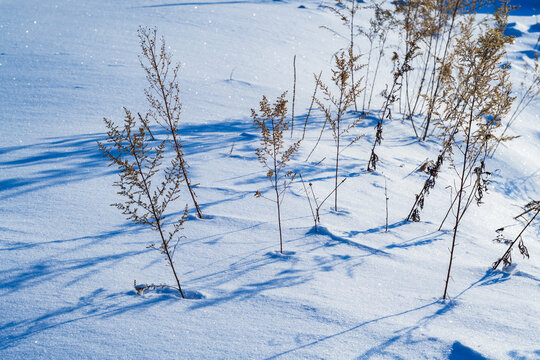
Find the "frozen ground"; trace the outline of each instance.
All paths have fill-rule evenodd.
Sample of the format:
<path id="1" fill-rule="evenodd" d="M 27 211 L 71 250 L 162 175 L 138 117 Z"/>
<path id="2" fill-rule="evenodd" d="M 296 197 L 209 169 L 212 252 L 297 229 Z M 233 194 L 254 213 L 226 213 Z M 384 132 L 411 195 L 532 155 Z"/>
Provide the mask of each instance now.
<path id="1" fill-rule="evenodd" d="M 340 26 L 331 15 L 318 8 L 319 2 L 247 1 L 34 1 L 2 0 L 0 6 L 0 359 L 152 358 L 205 359 L 249 358 L 400 359 L 540 359 L 540 249 L 538 224 L 528 232 L 529 261 L 514 253 L 515 265 L 504 271 L 488 271 L 490 264 L 504 252 L 505 246 L 492 243 L 496 229 L 511 222 L 521 204 L 540 197 L 540 150 L 539 105 L 528 108 L 510 131 L 522 137 L 499 149 L 496 159 L 487 166 L 498 170 L 484 206 L 471 208 L 459 237 L 448 302 L 440 302 L 450 246 L 450 229 L 436 231 L 448 203 L 450 172 L 445 172 L 427 202 L 421 223 L 403 222 L 425 177 L 413 171 L 423 159 L 437 153 L 437 142 L 416 143 L 409 125 L 397 122 L 387 125 L 380 153 L 382 163 L 378 174 L 365 173 L 375 121 L 368 118 L 359 130 L 368 134 L 358 145 L 344 151 L 342 175 L 350 177 L 340 189 L 340 213 L 325 208 L 321 218 L 325 227 L 315 234 L 302 188 L 296 183 L 284 203 L 285 256 L 276 253 L 279 244 L 274 207 L 252 194 L 269 186 L 253 151 L 258 143 L 248 115 L 264 93 L 272 99 L 292 84 L 292 57 L 297 54 L 299 114 L 307 107 L 313 88 L 312 73 L 329 69 L 332 53 L 343 44 L 320 25 Z M 168 268 L 158 252 L 146 249 L 155 234 L 127 223 L 119 212 L 108 205 L 118 200 L 111 185 L 116 176 L 99 154 L 96 141 L 104 138 L 103 115 L 119 121 L 124 106 L 143 112 L 145 79 L 137 59 L 139 50 L 136 32 L 139 25 L 157 26 L 182 66 L 181 75 L 184 108 L 181 131 L 205 220 L 190 216 L 176 257 L 181 280 L 192 300 L 180 300 L 174 292 L 154 291 L 138 297 L 132 287 L 134 278 L 139 283 L 173 283 Z M 534 0 L 530 0 L 511 21 L 516 41 L 509 54 L 516 83 L 520 82 L 525 61 L 531 57 L 540 31 Z M 326 134 L 311 163 L 303 162 L 316 139 L 322 119 L 318 113 L 308 129 L 307 139 L 294 165 L 322 194 L 331 188 L 332 158 L 327 158 L 317 167 L 309 166 L 328 156 L 333 140 Z M 384 176 L 388 177 L 390 230 L 384 233 Z"/>

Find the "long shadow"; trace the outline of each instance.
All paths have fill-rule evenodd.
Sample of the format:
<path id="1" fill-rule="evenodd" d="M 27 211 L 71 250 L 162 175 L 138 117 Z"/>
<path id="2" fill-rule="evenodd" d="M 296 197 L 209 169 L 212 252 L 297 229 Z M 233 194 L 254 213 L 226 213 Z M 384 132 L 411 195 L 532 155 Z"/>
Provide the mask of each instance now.
<path id="1" fill-rule="evenodd" d="M 264 273 L 260 270 L 267 267 L 275 267 L 275 273 L 264 279 L 254 282 L 248 282 L 239 286 L 233 291 L 224 292 L 215 296 L 193 304 L 189 309 L 194 310 L 231 301 L 243 301 L 270 290 L 297 286 L 311 281 L 319 272 L 331 271 L 335 267 L 353 260 L 355 256 L 331 254 L 327 256 L 317 255 L 311 258 L 313 265 L 297 268 L 296 265 L 304 263 L 305 259 L 301 260 L 294 252 L 281 254 L 271 250 L 275 249 L 275 244 L 273 244 L 239 256 L 233 256 L 234 261 L 230 262 L 224 259 L 228 266 L 218 271 L 191 278 L 189 282 L 196 287 L 218 288 L 231 281 L 236 281 L 243 276 L 255 273 Z M 300 242 L 307 247 L 306 238 L 303 236 L 296 239 L 288 240 L 287 243 Z M 315 250 L 314 248 L 303 253 L 307 254 Z M 268 251 L 261 257 L 260 252 Z M 215 263 L 208 267 L 215 268 Z"/>
<path id="2" fill-rule="evenodd" d="M 316 340 L 290 349 L 271 356 L 265 359 L 275 359 L 292 353 L 296 351 L 310 347 L 335 338 L 355 331 L 367 325 L 375 323 L 387 319 L 401 316 L 434 306 L 439 305 L 441 306 L 431 314 L 425 316 L 418 321 L 413 325 L 394 332 L 396 335 L 373 347 L 358 357 L 358 359 L 366 359 L 375 355 L 379 356 L 383 355 L 387 358 L 401 358 L 397 355 L 386 352 L 387 348 L 404 337 L 406 337 L 409 344 L 410 345 L 419 341 L 412 340 L 412 332 L 428 325 L 428 323 L 437 318 L 444 315 L 455 308 L 458 304 L 456 300 L 465 293 L 476 286 L 481 285 L 491 285 L 502 281 L 506 281 L 507 277 L 499 271 L 494 271 L 490 269 L 479 279 L 463 290 L 449 301 L 445 302 L 438 300 L 415 308 L 392 314 L 383 316 L 363 322 L 357 325 L 336 333 L 322 337 Z"/>
<path id="3" fill-rule="evenodd" d="M 266 358 L 266 360 L 275 359 L 280 357 L 308 347 L 316 345 L 321 343 L 335 338 L 355 331 L 367 325 L 379 322 L 379 321 L 400 316 L 427 308 L 440 302 L 432 302 L 421 306 L 393 314 L 380 317 L 370 320 L 361 323 L 355 326 L 339 332 L 320 338 L 316 340 L 299 346 L 282 352 L 271 356 Z"/>
<path id="4" fill-rule="evenodd" d="M 0 295 L 18 291 L 31 286 L 46 283 L 59 276 L 63 276 L 72 271 L 86 270 L 87 273 L 75 278 L 70 284 L 74 283 L 86 276 L 97 271 L 98 266 L 102 270 L 115 264 L 121 259 L 128 258 L 150 251 L 149 249 L 135 251 L 128 251 L 120 253 L 108 255 L 89 257 L 85 257 L 77 259 L 61 260 L 56 259 L 42 260 L 28 266 L 23 267 L 19 267 L 3 270 L 0 274 Z"/>
<path id="5" fill-rule="evenodd" d="M 45 139 L 41 142 L 23 146 L 17 146 L 0 148 L 1 159 L 0 166 L 7 170 L 23 168 L 28 169 L 24 177 L 15 177 L 0 180 L 0 199 L 5 199 L 49 187 L 87 180 L 102 176 L 112 172 L 105 167 L 102 156 L 97 147 L 96 141 L 103 140 L 103 134 L 82 134 L 70 137 Z"/>
<path id="6" fill-rule="evenodd" d="M 63 307 L 35 318 L 30 318 L 25 320 L 8 322 L 0 325 L 0 350 L 6 349 L 16 346 L 19 342 L 24 340 L 33 335 L 64 325 L 94 318 L 106 318 L 129 312 L 139 312 L 145 309 L 168 302 L 178 301 L 179 297 L 172 293 L 163 293 L 149 297 L 138 297 L 133 290 L 125 293 L 115 293 L 109 294 L 102 288 L 98 288 L 87 295 L 80 298 L 76 304 Z M 138 298 L 129 305 L 129 298 Z M 75 315 L 70 318 L 69 315 Z"/>
<path id="7" fill-rule="evenodd" d="M 540 278 L 534 276 L 530 274 L 521 271 L 517 271 L 512 275 L 517 276 L 518 276 L 532 280 L 538 283 L 538 286 L 540 286 Z"/>
<path id="8" fill-rule="evenodd" d="M 187 244 L 198 242 L 228 235 L 246 231 L 252 230 L 267 223 L 267 222 L 262 221 L 246 227 L 240 228 L 233 230 L 222 232 L 215 234 L 208 235 L 201 237 L 195 238 L 191 240 L 183 241 L 179 246 L 183 246 Z M 182 213 L 177 213 L 180 214 Z"/>
<path id="9" fill-rule="evenodd" d="M 335 235 L 326 228 L 320 225 L 317 232 L 314 227 L 305 235 L 317 235 L 326 236 L 330 238 L 330 239 L 336 243 L 333 244 L 331 243 L 327 243 L 326 246 L 333 246 L 337 243 L 338 244 L 343 244 L 354 247 L 361 250 L 366 252 L 372 255 L 384 255 L 388 256 L 390 254 L 382 250 L 378 249 L 350 240 L 346 238 Z"/>
<path id="10" fill-rule="evenodd" d="M 465 293 L 476 286 L 484 286 L 499 283 L 508 280 L 509 275 L 502 272 L 489 269 L 480 279 L 474 282 L 455 296 L 450 300 L 445 302 L 440 301 L 434 302 L 444 305 L 432 314 L 426 316 L 421 319 L 415 324 L 395 332 L 399 334 L 370 349 L 357 358 L 360 359 L 367 359 L 375 355 L 379 356 L 384 354 L 386 357 L 397 356 L 386 351 L 389 346 L 405 337 L 406 345 L 411 346 L 419 342 L 418 340 L 413 340 L 413 332 L 418 329 L 427 327 L 428 323 L 454 309 L 458 304 L 457 300 Z M 475 354 L 481 355 L 473 351 L 469 348 L 465 349 L 454 343 L 451 351 L 456 353 L 453 358 L 451 353 L 450 359 L 457 359 L 456 355 L 468 353 Z M 470 359 L 485 359 L 482 357 L 474 357 Z M 428 338 L 422 341 L 431 340 Z"/>
<path id="11" fill-rule="evenodd" d="M 6 240 L 1 243 L 5 246 L 0 247 L 0 251 L 9 251 L 29 249 L 37 247 L 41 247 L 59 244 L 76 243 L 76 248 L 73 248 L 73 252 L 96 244 L 104 240 L 116 237 L 117 236 L 137 233 L 143 230 L 143 227 L 130 223 L 121 226 L 117 229 L 102 232 L 96 235 L 90 235 L 67 239 L 61 239 L 46 241 L 35 242 L 13 241 Z M 5 231 L 1 227 L 0 231 Z"/>
<path id="12" fill-rule="evenodd" d="M 514 178 L 510 179 L 498 176 L 494 178 L 494 182 L 503 190 L 505 195 L 509 196 L 527 198 L 534 197 L 536 190 L 535 184 L 540 175 L 540 171 L 536 170 L 529 175 Z"/>
<path id="13" fill-rule="evenodd" d="M 18 342 L 38 333 L 63 325 L 97 316 L 105 317 L 112 316 L 129 311 L 137 311 L 167 301 L 177 300 L 170 296 L 161 296 L 147 300 L 139 301 L 130 305 L 126 305 L 125 295 L 134 295 L 134 292 L 111 294 L 105 296 L 105 290 L 98 288 L 88 295 L 80 298 L 79 302 L 72 306 L 63 307 L 38 317 L 14 322 L 0 323 L 0 350 L 16 346 Z M 64 260 L 47 258 L 22 267 L 17 267 L 3 270 L 0 274 L 0 297 L 29 287 L 50 283 L 54 279 L 71 273 L 70 281 L 63 285 L 67 287 L 76 283 L 95 273 L 103 271 L 116 265 L 123 259 L 129 259 L 151 250 L 143 249 L 139 251 L 126 251 L 113 254 Z M 82 247 L 91 245 L 118 235 L 142 230 L 137 226 L 132 226 L 132 229 L 123 230 L 121 229 L 96 235 L 62 240 L 56 240 L 33 244 L 25 244 L 19 245 L 20 249 L 36 246 L 46 246 L 69 243 L 74 245 L 78 251 Z M 2 250 L 9 250 L 18 249 L 16 247 Z M 80 242 L 87 241 L 86 245 Z M 80 315 L 81 311 L 86 314 Z M 70 318 L 70 314 L 75 316 Z"/>
<path id="14" fill-rule="evenodd" d="M 320 247 L 331 247 L 342 243 L 368 253 L 357 257 L 373 255 L 386 255 L 383 251 L 349 241 L 349 240 L 333 236 L 322 234 L 324 236 L 330 236 L 334 244 L 328 242 L 321 244 L 320 238 L 313 238 L 304 236 L 294 239 L 288 239 L 285 245 L 289 246 L 296 242 L 305 247 L 310 246 L 312 247 L 302 252 L 303 256 L 299 257 L 294 254 L 283 254 L 275 253 L 276 244 L 265 244 L 247 253 L 233 255 L 214 262 L 203 268 L 199 268 L 184 275 L 190 275 L 188 282 L 195 287 L 217 289 L 230 282 L 240 282 L 233 291 L 223 292 L 219 291 L 215 296 L 196 303 L 190 308 L 193 310 L 226 302 L 244 300 L 256 296 L 262 292 L 274 289 L 297 286 L 310 281 L 321 271 L 330 271 L 337 266 L 348 263 L 356 257 L 351 255 L 331 254 L 327 256 L 318 254 L 309 259 L 312 263 L 308 266 L 297 266 L 305 263 L 306 256 Z M 249 281 L 242 281 L 241 278 L 256 273 L 265 273 L 260 270 L 269 267 L 273 269 L 272 274 L 256 282 Z M 196 239 L 194 241 L 213 239 L 237 232 L 244 231 L 263 225 L 265 223 L 256 223 L 246 228 Z M 210 272 L 205 272 L 205 269 L 215 269 Z M 202 275 L 195 276 L 196 272 Z"/>
<path id="15" fill-rule="evenodd" d="M 364 235 L 383 232 L 385 231 L 386 225 L 382 225 L 380 226 L 361 231 L 352 231 L 348 232 L 348 237 L 353 237 L 359 235 Z M 408 222 L 404 220 L 403 220 L 388 225 L 388 229 L 394 229 L 402 226 L 408 224 Z"/>
<path id="16" fill-rule="evenodd" d="M 449 230 L 443 230 L 441 231 L 435 231 L 428 234 L 415 237 L 409 240 L 404 241 L 399 243 L 394 243 L 386 246 L 387 249 L 398 248 L 406 248 L 426 245 L 430 244 L 434 242 L 443 240 L 443 235 L 449 232 Z M 438 236 L 434 236 L 437 234 Z"/>
<path id="17" fill-rule="evenodd" d="M 188 162 L 190 157 L 202 153 L 207 153 L 214 150 L 224 150 L 228 151 L 234 142 L 235 145 L 235 153 L 239 150 L 237 145 L 244 145 L 243 151 L 251 152 L 255 157 L 255 147 L 258 136 L 252 133 L 253 130 L 252 121 L 247 119 L 230 119 L 202 124 L 188 124 L 182 125 L 179 129 L 179 133 L 182 139 L 182 143 Z M 150 129 L 158 141 L 165 140 L 167 136 L 167 131 L 162 127 L 158 125 L 151 125 Z M 167 149 L 172 152 L 173 149 Z"/>
<path id="18" fill-rule="evenodd" d="M 26 168 L 29 172 L 23 177 L 15 177 L 0 179 L 0 199 L 6 199 L 54 186 L 59 186 L 71 183 L 84 181 L 116 172 L 106 167 L 107 163 L 97 146 L 97 141 L 103 141 L 107 136 L 103 133 L 90 133 L 71 136 L 46 138 L 39 142 L 33 144 L 21 146 L 13 146 L 0 148 L 0 166 L 7 170 L 21 168 Z M 198 154 L 214 150 L 221 150 L 227 143 L 244 144 L 243 152 L 248 152 L 255 158 L 254 145 L 256 136 L 249 133 L 251 129 L 251 122 L 247 120 L 228 120 L 209 124 L 193 125 L 186 125 L 179 128 L 184 141 L 183 145 L 189 162 L 189 158 Z M 165 139 L 165 132 L 162 127 L 156 125 L 151 127 L 158 138 Z"/>
<path id="19" fill-rule="evenodd" d="M 431 314 L 427 315 L 420 319 L 417 323 L 394 332 L 394 333 L 398 334 L 383 342 L 369 349 L 361 355 L 356 358 L 359 359 L 368 359 L 374 356 L 379 356 L 383 355 L 387 358 L 391 358 L 391 357 L 400 359 L 399 354 L 394 354 L 387 350 L 388 347 L 405 338 L 405 344 L 408 346 L 414 346 L 423 341 L 435 341 L 435 339 L 429 338 L 422 340 L 413 340 L 413 332 L 428 325 L 432 321 L 437 318 L 442 316 L 453 309 L 457 306 L 456 302 L 450 302 L 442 303 L 441 301 L 437 301 L 430 304 L 441 304 L 442 306 Z"/>
<path id="20" fill-rule="evenodd" d="M 213 306 L 224 302 L 233 301 L 245 300 L 272 289 L 283 289 L 283 288 L 296 286 L 304 283 L 310 280 L 310 279 L 300 275 L 286 275 L 286 272 L 283 276 L 273 277 L 266 281 L 250 283 L 242 286 L 234 291 L 228 292 L 225 296 L 208 299 L 194 303 L 190 308 L 192 310 Z"/>
<path id="21" fill-rule="evenodd" d="M 487 286 L 503 282 L 508 280 L 510 275 L 500 271 L 489 269 L 480 279 L 472 283 L 466 288 L 446 302 L 436 302 L 444 305 L 432 314 L 426 316 L 421 319 L 415 324 L 395 332 L 396 333 L 402 333 L 370 349 L 358 358 L 361 359 L 367 359 L 374 355 L 379 355 L 383 354 L 389 357 L 391 354 L 386 352 L 386 348 L 405 336 L 407 345 L 411 345 L 419 341 L 412 340 L 413 331 L 427 326 L 429 322 L 445 314 L 450 311 L 458 305 L 457 300 L 466 292 L 477 286 Z M 456 349 L 452 348 L 452 351 L 456 350 L 457 354 L 461 354 L 461 350 L 466 350 L 461 348 L 457 344 Z M 484 359 L 483 357 L 475 358 L 471 359 Z M 451 357 L 451 359 L 456 359 L 456 357 Z"/>

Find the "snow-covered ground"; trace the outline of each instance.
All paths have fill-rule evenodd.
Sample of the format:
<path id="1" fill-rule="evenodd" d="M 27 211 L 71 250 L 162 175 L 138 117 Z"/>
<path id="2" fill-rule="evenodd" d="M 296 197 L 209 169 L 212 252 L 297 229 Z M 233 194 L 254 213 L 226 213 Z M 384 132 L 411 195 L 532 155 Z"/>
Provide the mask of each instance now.
<path id="1" fill-rule="evenodd" d="M 0 6 L 0 359 L 152 358 L 157 359 L 303 358 L 346 359 L 352 358 L 407 359 L 540 359 L 540 250 L 538 221 L 524 237 L 531 257 L 528 261 L 515 252 L 513 267 L 500 272 L 487 270 L 507 247 L 492 242 L 497 228 L 510 224 L 522 204 L 540 197 L 540 105 L 529 106 L 509 132 L 521 137 L 500 148 L 488 168 L 498 169 L 483 207 L 472 206 L 459 233 L 448 301 L 441 302 L 451 242 L 450 224 L 436 231 L 449 203 L 451 172 L 445 170 L 428 200 L 420 223 L 403 222 L 426 176 L 414 171 L 421 161 L 436 154 L 440 146 L 434 140 L 419 144 L 408 124 L 397 121 L 385 125 L 385 137 L 379 152 L 382 161 L 377 173 L 365 172 L 374 133 L 374 118 L 368 118 L 357 131 L 367 136 L 343 153 L 342 175 L 349 178 L 339 189 L 340 211 L 335 213 L 327 205 L 322 212 L 322 228 L 315 234 L 309 207 L 300 183 L 295 183 L 284 204 L 284 256 L 276 252 L 280 243 L 273 204 L 253 196 L 256 190 L 266 191 L 270 186 L 253 150 L 259 145 L 249 114 L 265 93 L 271 100 L 292 86 L 292 58 L 297 55 L 297 114 L 304 116 L 314 86 L 313 73 L 328 72 L 332 55 L 344 42 L 319 26 L 340 27 L 336 18 L 319 7 L 320 2 L 231 0 L 191 2 L 138 0 L 132 1 L 36 1 L 2 0 Z M 191 213 L 175 258 L 182 283 L 192 299 L 182 300 L 172 291 L 150 291 L 139 297 L 133 289 L 133 279 L 140 283 L 174 283 L 162 255 L 145 247 L 155 240 L 155 233 L 127 222 L 110 204 L 119 200 L 112 185 L 116 175 L 99 153 L 96 142 L 105 138 L 104 116 L 120 121 L 123 106 L 144 112 L 144 74 L 139 64 L 138 25 L 154 26 L 164 35 L 176 60 L 180 61 L 183 110 L 181 130 L 191 174 L 206 219 L 200 221 Z M 293 164 L 321 195 L 332 189 L 332 139 L 327 132 L 309 162 L 304 161 L 317 138 L 323 117 L 315 112 L 301 150 Z M 533 52 L 540 31 L 535 0 L 529 0 L 510 22 L 517 42 L 508 49 L 516 87 L 522 77 L 522 68 Z M 385 233 L 384 182 L 388 182 L 390 225 Z M 379 88 L 389 81 L 389 64 L 384 64 Z M 507 236 L 520 230 L 514 225 Z M 191 205 L 186 192 L 182 199 Z"/>

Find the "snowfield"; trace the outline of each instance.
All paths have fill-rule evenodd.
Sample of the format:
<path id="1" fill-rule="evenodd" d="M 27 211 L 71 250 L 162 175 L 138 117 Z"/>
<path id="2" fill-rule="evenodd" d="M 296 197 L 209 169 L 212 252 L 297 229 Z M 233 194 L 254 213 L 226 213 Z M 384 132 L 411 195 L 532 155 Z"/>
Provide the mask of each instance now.
<path id="1" fill-rule="evenodd" d="M 328 80 L 333 53 L 347 43 L 320 26 L 340 28 L 340 22 L 317 2 L 232 0 L 192 2 L 139 0 L 129 1 L 34 1 L 2 0 L 0 10 L 0 359 L 536 359 L 540 359 L 540 224 L 537 220 L 523 236 L 531 259 L 514 252 L 512 267 L 491 271 L 489 266 L 503 254 L 507 246 L 492 242 L 499 227 L 512 225 L 523 204 L 540 198 L 540 103 L 529 106 L 508 132 L 520 137 L 500 147 L 487 168 L 495 173 L 483 206 L 472 205 L 459 232 L 447 302 L 442 300 L 452 234 L 450 221 L 436 231 L 449 205 L 453 173 L 446 167 L 428 199 L 419 224 L 404 221 L 427 175 L 415 170 L 424 159 L 435 157 L 441 146 L 434 138 L 419 143 L 408 122 L 386 122 L 377 173 L 365 171 L 374 137 L 377 111 L 368 116 L 353 133 L 367 135 L 342 153 L 340 176 L 349 178 L 339 189 L 339 212 L 333 211 L 331 198 L 321 211 L 322 228 L 316 232 L 301 182 L 295 181 L 283 204 L 284 254 L 280 254 L 275 205 L 253 194 L 272 190 L 254 151 L 260 144 L 249 113 L 265 94 L 272 101 L 284 91 L 293 89 L 293 55 L 297 55 L 296 124 L 303 123 L 314 88 L 313 74 L 322 71 Z M 197 218 L 186 190 L 173 211 L 178 215 L 186 203 L 191 207 L 176 254 L 176 266 L 188 299 L 181 300 L 175 290 L 157 289 L 138 297 L 132 283 L 173 284 L 173 277 L 162 255 L 146 246 L 156 241 L 155 233 L 126 221 L 123 215 L 109 204 L 120 201 L 112 184 L 118 176 L 102 156 L 95 142 L 106 138 L 103 116 L 119 122 L 123 116 L 122 106 L 144 113 L 146 80 L 139 64 L 138 26 L 158 27 L 180 67 L 183 110 L 180 132 L 204 219 Z M 315 110 L 307 127 L 306 138 L 292 165 L 322 198 L 333 187 L 333 139 L 327 131 L 309 161 L 305 160 L 317 140 L 324 116 Z M 530 0 L 510 20 L 515 42 L 507 51 L 516 90 L 527 62 L 531 63 L 540 30 L 538 3 Z M 391 64 L 383 62 L 377 91 L 391 81 Z M 385 232 L 385 178 L 389 196 L 389 230 Z M 521 226 L 507 226 L 507 236 L 516 236 Z M 383 100 L 375 93 L 374 110 Z M 359 16 L 360 23 L 367 24 L 370 16 Z M 359 42 L 360 52 L 366 52 L 367 43 Z M 158 125 L 151 128 L 163 136 Z"/>

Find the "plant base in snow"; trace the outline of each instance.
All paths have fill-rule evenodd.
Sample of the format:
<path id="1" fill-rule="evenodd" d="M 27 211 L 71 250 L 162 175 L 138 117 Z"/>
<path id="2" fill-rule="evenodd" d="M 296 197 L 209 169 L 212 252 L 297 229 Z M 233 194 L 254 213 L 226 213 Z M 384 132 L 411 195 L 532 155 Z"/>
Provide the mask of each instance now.
<path id="1" fill-rule="evenodd" d="M 134 282 L 134 287 L 136 294 L 140 296 L 144 295 L 145 292 L 149 290 L 163 289 L 168 288 L 178 291 L 178 289 L 168 285 L 162 284 L 137 284 L 135 279 Z"/>

